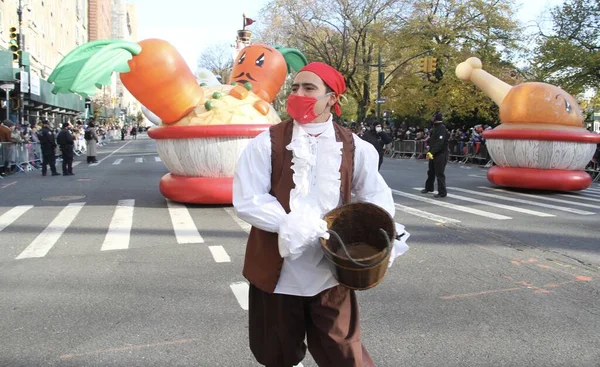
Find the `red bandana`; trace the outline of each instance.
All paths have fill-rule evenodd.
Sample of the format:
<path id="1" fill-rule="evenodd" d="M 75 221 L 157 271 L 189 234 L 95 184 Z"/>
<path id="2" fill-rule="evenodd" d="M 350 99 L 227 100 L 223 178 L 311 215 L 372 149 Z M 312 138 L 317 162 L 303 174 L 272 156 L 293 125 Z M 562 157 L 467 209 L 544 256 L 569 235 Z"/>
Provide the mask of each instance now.
<path id="1" fill-rule="evenodd" d="M 336 95 L 338 97 L 345 92 L 346 88 L 346 84 L 343 75 L 338 71 L 332 67 L 324 63 L 320 62 L 312 62 L 302 68 L 300 71 L 308 71 L 313 73 L 320 77 L 328 87 L 332 89 Z M 341 111 L 340 106 L 338 101 L 334 106 L 334 111 L 337 116 L 341 116 Z"/>

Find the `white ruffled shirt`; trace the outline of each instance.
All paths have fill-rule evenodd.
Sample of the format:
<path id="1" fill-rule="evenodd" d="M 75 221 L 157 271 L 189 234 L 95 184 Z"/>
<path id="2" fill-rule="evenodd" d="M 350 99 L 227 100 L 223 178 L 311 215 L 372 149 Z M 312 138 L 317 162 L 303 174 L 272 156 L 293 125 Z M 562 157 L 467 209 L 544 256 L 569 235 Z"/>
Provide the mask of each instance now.
<path id="1" fill-rule="evenodd" d="M 275 289 L 275 293 L 299 296 L 313 296 L 338 284 L 333 275 L 319 243 L 319 237 L 327 237 L 326 224 L 322 219 L 325 214 L 341 204 L 340 192 L 341 176 L 339 171 L 342 160 L 342 143 L 336 141 L 332 118 L 325 123 L 303 125 L 294 121 L 292 140 L 286 148 L 293 151 L 292 168 L 295 187 L 290 193 L 290 211 L 288 215 L 275 197 L 269 194 L 271 181 L 271 144 L 269 131 L 263 132 L 250 142 L 238 160 L 233 183 L 233 204 L 239 218 L 260 229 L 279 234 L 279 251 L 284 260 L 279 280 Z M 354 171 L 352 186 L 352 202 L 369 202 L 380 206 L 394 217 L 395 207 L 391 191 L 378 170 L 378 154 L 371 144 L 353 134 L 355 146 Z M 389 264 L 408 249 L 405 242 L 409 235 L 405 234 L 400 241 L 395 241 Z M 404 233 L 404 226 L 397 224 L 398 233 Z M 316 137 L 309 134 L 321 134 Z"/>

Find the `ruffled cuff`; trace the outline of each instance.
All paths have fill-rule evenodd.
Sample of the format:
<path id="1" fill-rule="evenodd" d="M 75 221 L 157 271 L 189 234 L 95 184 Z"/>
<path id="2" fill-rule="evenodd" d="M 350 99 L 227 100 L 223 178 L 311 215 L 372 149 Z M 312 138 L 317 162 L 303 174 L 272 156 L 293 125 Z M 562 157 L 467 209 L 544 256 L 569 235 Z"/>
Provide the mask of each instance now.
<path id="1" fill-rule="evenodd" d="M 278 240 L 278 245 L 280 256 L 284 258 L 288 257 L 293 260 L 299 257 L 307 247 L 318 245 L 318 237 L 329 238 L 327 231 L 327 223 L 320 217 L 319 213 L 309 206 L 304 206 L 294 210 L 287 215 L 280 226 Z"/>
<path id="2" fill-rule="evenodd" d="M 408 251 L 409 247 L 406 243 L 410 235 L 405 229 L 404 225 L 395 222 L 396 229 L 396 233 L 400 236 L 401 234 L 400 240 L 396 239 L 393 244 L 389 260 L 388 268 L 392 266 L 393 263 L 396 258 L 402 255 L 407 251 Z"/>

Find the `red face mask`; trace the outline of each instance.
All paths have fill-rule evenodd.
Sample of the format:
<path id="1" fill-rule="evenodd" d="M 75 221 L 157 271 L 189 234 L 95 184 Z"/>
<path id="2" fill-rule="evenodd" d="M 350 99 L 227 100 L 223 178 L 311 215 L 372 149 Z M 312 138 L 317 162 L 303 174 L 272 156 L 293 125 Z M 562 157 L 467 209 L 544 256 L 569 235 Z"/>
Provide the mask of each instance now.
<path id="1" fill-rule="evenodd" d="M 319 115 L 315 113 L 314 109 L 317 102 L 324 97 L 328 96 L 330 94 L 328 93 L 323 96 L 319 98 L 303 96 L 296 95 L 292 94 L 288 97 L 287 104 L 287 111 L 290 116 L 296 121 L 302 124 L 306 124 L 311 122 L 315 120 Z"/>

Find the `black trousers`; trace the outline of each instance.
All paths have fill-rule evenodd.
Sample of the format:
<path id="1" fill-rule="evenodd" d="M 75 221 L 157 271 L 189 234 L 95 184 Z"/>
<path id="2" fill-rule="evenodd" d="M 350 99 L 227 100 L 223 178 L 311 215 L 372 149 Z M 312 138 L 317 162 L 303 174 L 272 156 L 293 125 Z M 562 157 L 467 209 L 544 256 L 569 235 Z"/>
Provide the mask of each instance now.
<path id="1" fill-rule="evenodd" d="M 55 165 L 55 161 L 56 159 L 55 154 L 53 150 L 47 150 L 49 151 L 42 150 L 42 175 L 46 175 L 47 173 L 47 167 L 49 164 L 50 168 L 50 169 L 53 174 L 57 173 Z"/>
<path id="2" fill-rule="evenodd" d="M 68 149 L 61 150 L 62 154 L 62 171 L 63 175 L 72 173 L 72 166 L 74 157 L 73 150 L 72 148 L 66 148 Z"/>
<path id="3" fill-rule="evenodd" d="M 446 183 L 445 174 L 445 169 L 448 159 L 448 153 L 442 153 L 434 157 L 434 159 L 429 161 L 429 166 L 427 174 L 427 179 L 425 185 L 425 189 L 429 191 L 434 191 L 434 183 L 437 178 L 438 194 L 443 196 L 447 195 Z"/>

